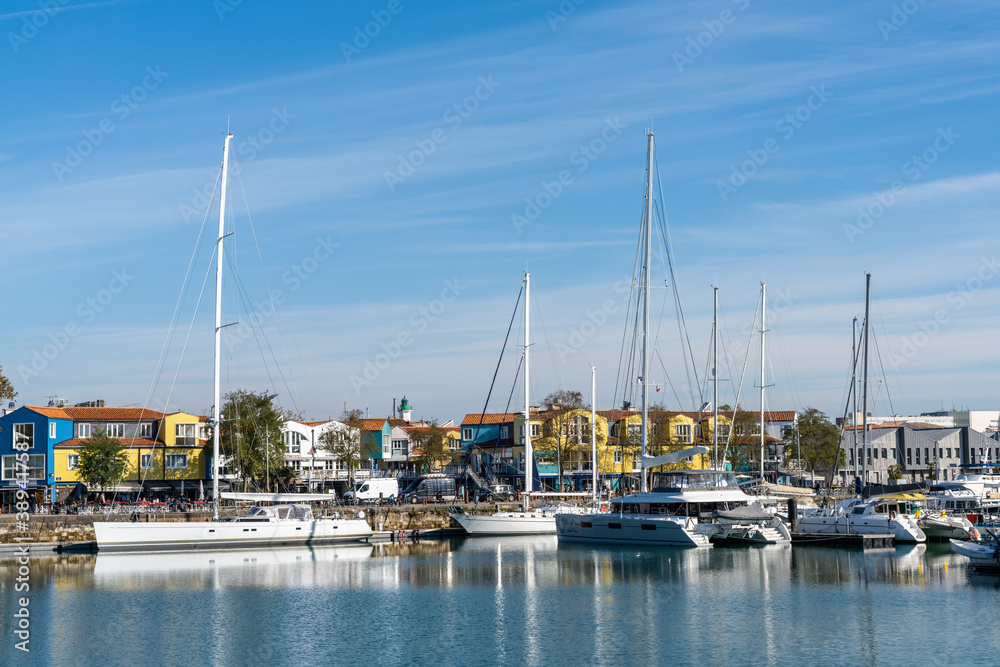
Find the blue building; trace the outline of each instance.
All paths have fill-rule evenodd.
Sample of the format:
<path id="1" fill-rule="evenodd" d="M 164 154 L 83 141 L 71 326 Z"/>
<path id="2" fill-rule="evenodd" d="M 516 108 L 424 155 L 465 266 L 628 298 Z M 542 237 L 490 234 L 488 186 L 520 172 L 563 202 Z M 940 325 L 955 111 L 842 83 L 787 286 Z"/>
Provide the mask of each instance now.
<path id="1" fill-rule="evenodd" d="M 0 475 L 0 497 L 3 503 L 12 502 L 20 480 L 18 472 L 27 472 L 28 492 L 33 492 L 39 502 L 51 500 L 56 481 L 54 471 L 54 445 L 73 438 L 73 419 L 60 408 L 47 408 L 31 406 L 23 406 L 0 417 L 0 460 L 2 464 Z M 27 466 L 19 468 L 15 455 L 27 454 Z"/>

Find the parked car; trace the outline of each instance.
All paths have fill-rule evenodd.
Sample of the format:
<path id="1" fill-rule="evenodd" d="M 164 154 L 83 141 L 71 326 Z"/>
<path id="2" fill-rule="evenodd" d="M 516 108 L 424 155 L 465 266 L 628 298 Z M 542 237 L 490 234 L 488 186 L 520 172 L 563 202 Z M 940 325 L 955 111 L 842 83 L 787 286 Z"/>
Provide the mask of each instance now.
<path id="1" fill-rule="evenodd" d="M 356 482 L 354 488 L 344 493 L 343 497 L 344 503 L 352 503 L 356 502 L 361 504 L 387 502 L 399 494 L 399 488 L 398 481 L 394 478 L 379 478 Z"/>
<path id="2" fill-rule="evenodd" d="M 510 485 L 498 484 L 500 485 L 493 485 L 488 489 L 480 493 L 479 497 L 479 501 L 492 502 L 503 500 L 510 502 L 515 500 L 515 493 L 514 488 Z"/>
<path id="3" fill-rule="evenodd" d="M 440 502 L 454 502 L 457 498 L 457 489 L 455 479 L 441 475 L 427 475 L 416 480 L 403 492 L 404 502 L 415 504 L 426 500 Z"/>

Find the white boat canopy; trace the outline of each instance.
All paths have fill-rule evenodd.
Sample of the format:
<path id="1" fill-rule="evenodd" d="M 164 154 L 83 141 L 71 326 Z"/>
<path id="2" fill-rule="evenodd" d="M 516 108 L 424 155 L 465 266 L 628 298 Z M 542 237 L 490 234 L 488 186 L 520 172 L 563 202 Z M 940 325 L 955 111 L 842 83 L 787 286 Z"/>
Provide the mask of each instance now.
<path id="1" fill-rule="evenodd" d="M 261 493 L 239 492 L 223 492 L 219 494 L 223 499 L 228 500 L 259 502 L 289 503 L 304 502 L 322 502 L 333 501 L 337 498 L 336 494 L 310 494 L 288 493 Z"/>

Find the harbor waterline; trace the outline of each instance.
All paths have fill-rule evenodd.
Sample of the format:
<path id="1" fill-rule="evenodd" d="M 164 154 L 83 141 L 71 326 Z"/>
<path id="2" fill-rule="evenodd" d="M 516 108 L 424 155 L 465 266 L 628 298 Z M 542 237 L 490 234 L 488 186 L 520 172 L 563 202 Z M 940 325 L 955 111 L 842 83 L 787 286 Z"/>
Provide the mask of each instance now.
<path id="1" fill-rule="evenodd" d="M 2 664 L 142 664 L 155 655 L 159 664 L 464 664 L 739 664 L 890 665 L 920 660 L 922 664 L 994 664 L 1000 645 L 1000 579 L 969 574 L 966 560 L 941 545 L 916 545 L 868 551 L 774 546 L 746 549 L 643 549 L 559 545 L 553 535 L 270 550 L 188 553 L 31 556 L 31 653 L 14 649 L 12 617 L 16 596 L 11 583 L 4 586 Z M 0 559 L 4 582 L 16 581 L 17 560 Z"/>

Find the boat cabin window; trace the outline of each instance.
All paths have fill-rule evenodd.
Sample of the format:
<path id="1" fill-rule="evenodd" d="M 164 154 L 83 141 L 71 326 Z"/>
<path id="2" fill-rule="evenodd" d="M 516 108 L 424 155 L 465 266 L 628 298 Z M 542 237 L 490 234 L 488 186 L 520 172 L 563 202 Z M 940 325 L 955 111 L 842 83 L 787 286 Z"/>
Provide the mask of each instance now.
<path id="1" fill-rule="evenodd" d="M 651 491 L 655 493 L 683 489 L 734 487 L 738 486 L 734 472 L 708 471 L 676 471 L 678 472 L 660 473 L 653 475 Z"/>

